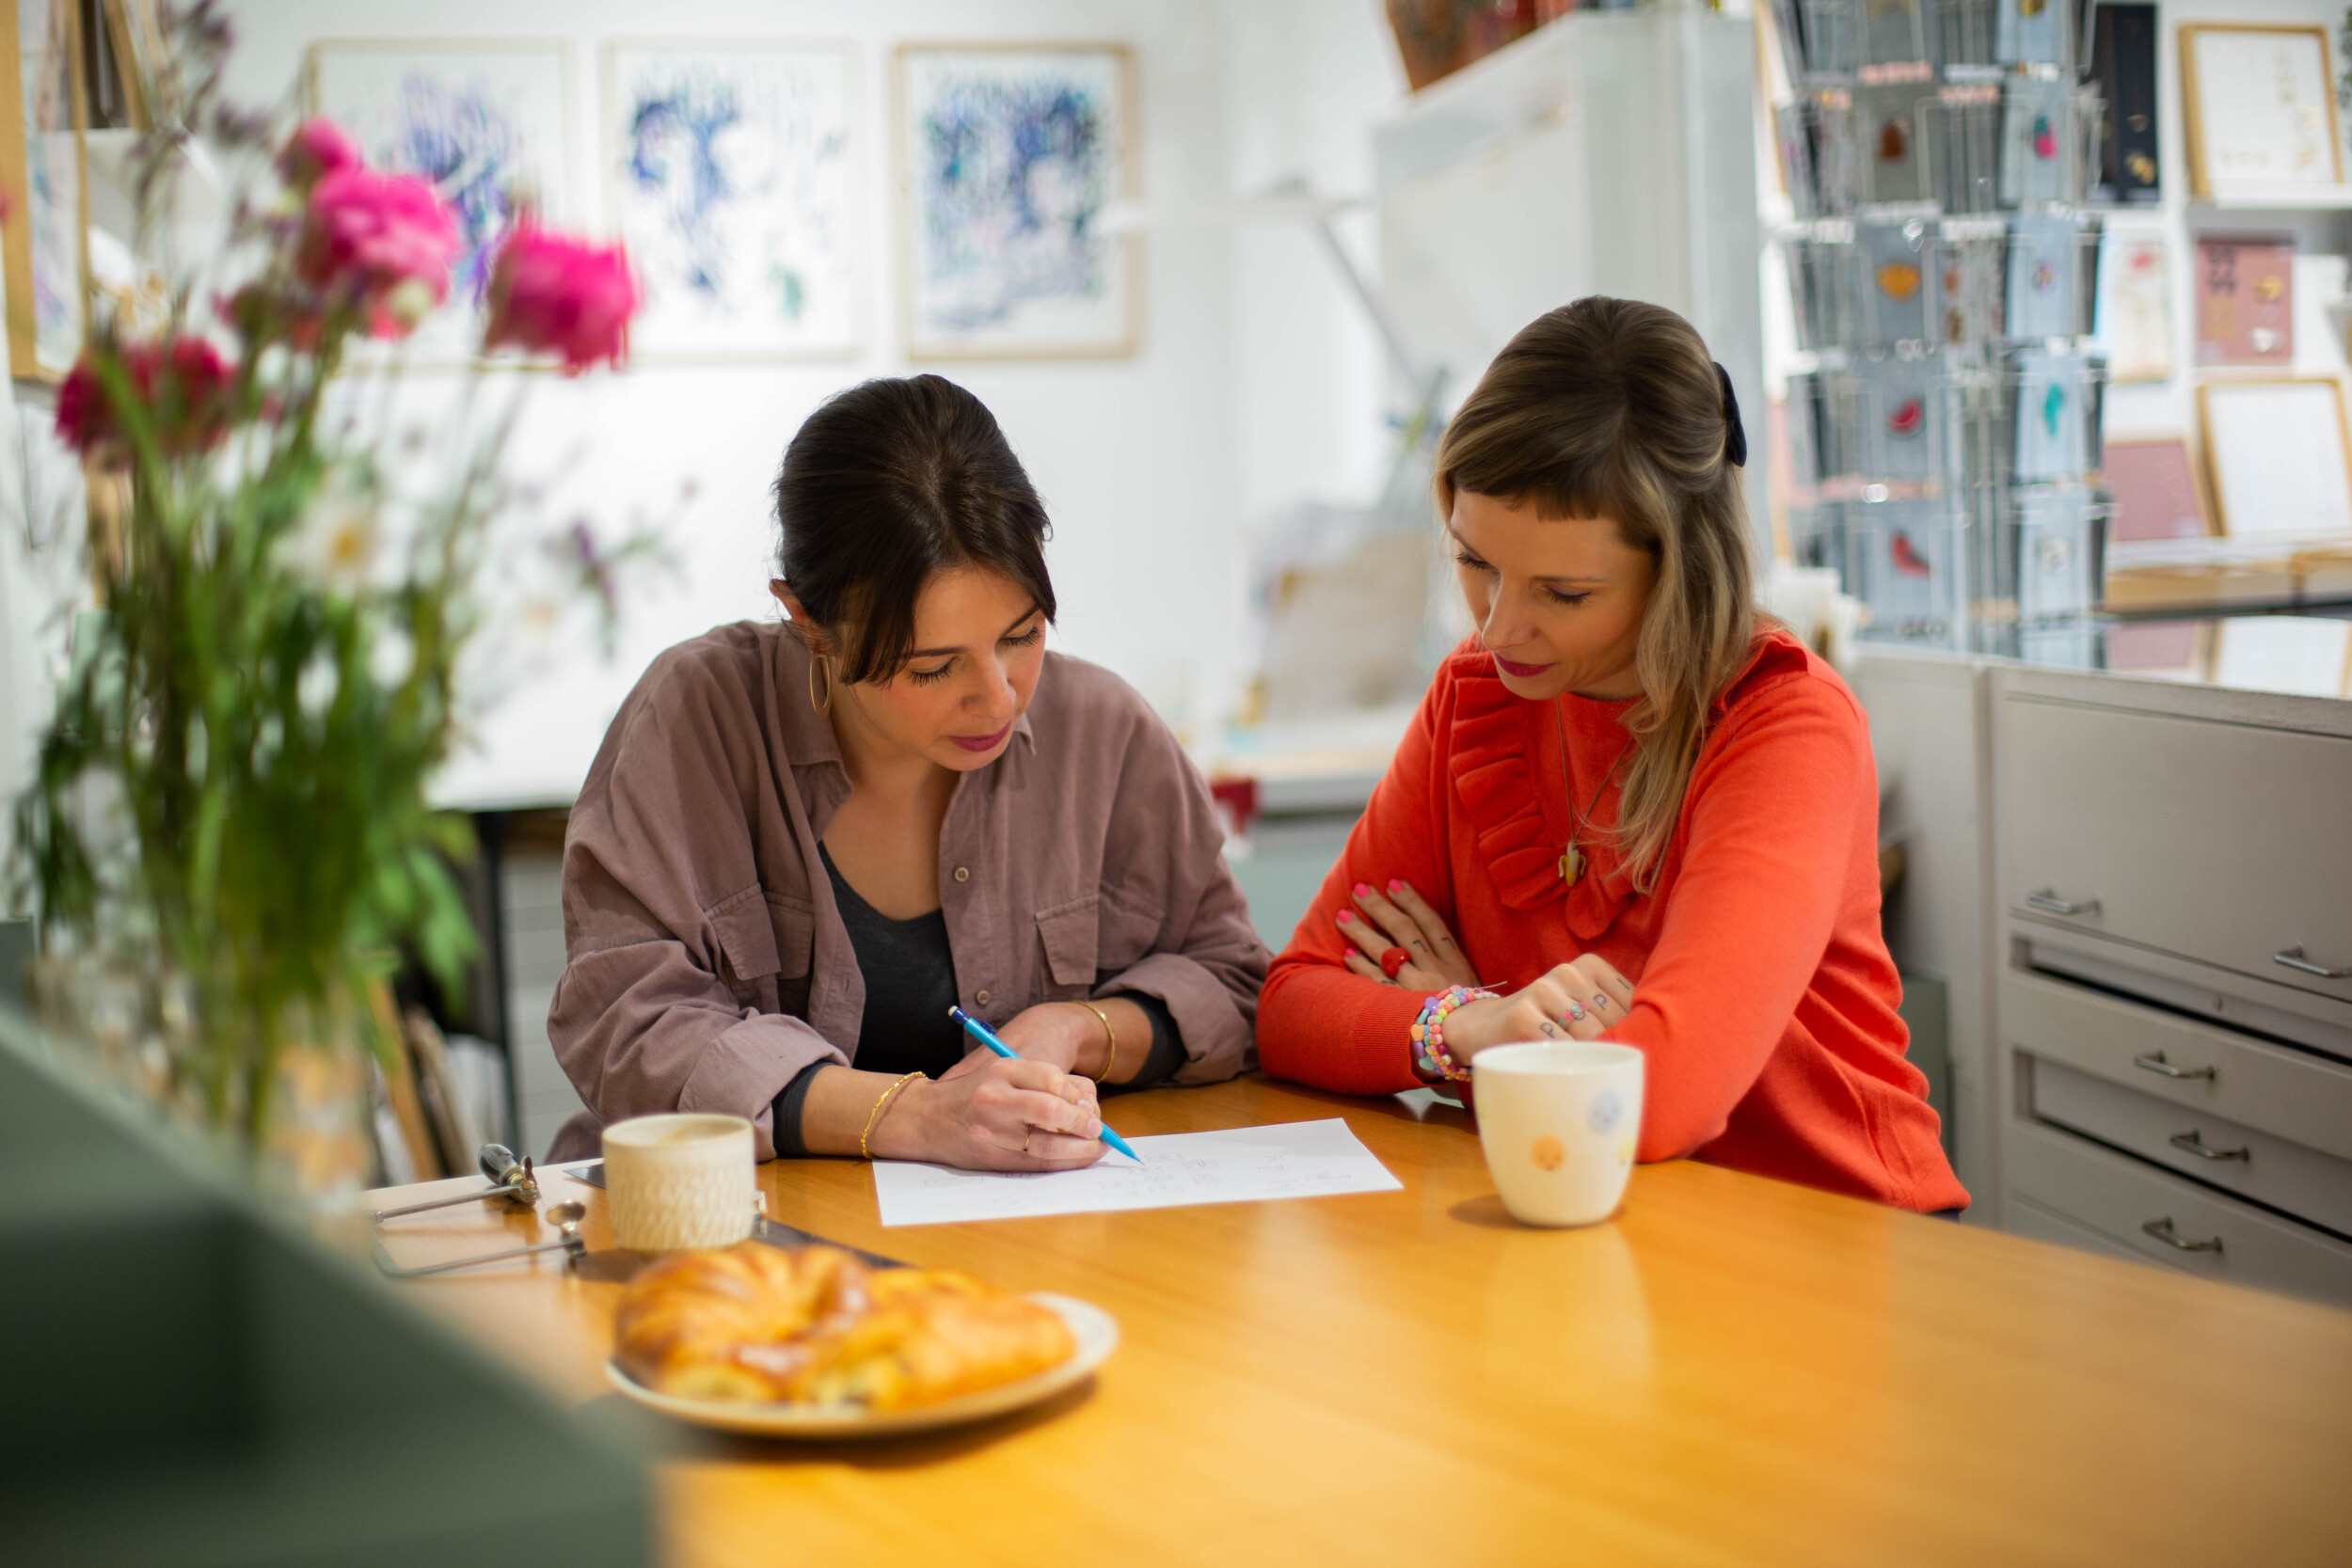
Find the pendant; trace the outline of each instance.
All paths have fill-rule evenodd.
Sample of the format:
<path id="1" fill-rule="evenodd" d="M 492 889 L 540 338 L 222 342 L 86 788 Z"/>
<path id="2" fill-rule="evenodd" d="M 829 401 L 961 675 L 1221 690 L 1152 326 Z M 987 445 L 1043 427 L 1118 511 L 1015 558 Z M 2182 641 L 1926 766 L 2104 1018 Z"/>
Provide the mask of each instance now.
<path id="1" fill-rule="evenodd" d="M 1566 847 L 1557 863 L 1560 878 L 1571 887 L 1581 880 L 1586 866 L 1585 857 L 1580 848 L 1572 844 Z"/>

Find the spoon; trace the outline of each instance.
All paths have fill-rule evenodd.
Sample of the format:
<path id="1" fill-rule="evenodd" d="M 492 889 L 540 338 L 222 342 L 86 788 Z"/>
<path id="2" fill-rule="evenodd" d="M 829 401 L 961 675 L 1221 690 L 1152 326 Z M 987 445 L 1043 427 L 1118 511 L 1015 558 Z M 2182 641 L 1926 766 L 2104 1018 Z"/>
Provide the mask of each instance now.
<path id="1" fill-rule="evenodd" d="M 543 1216 L 557 1226 L 559 1240 L 530 1246 L 415 1268 L 403 1268 L 393 1265 L 378 1245 L 376 1260 L 380 1270 L 395 1278 L 412 1278 L 560 1250 L 566 1254 L 567 1264 L 576 1263 L 586 1252 L 586 1244 L 578 1232 L 587 1212 L 584 1203 L 570 1201 L 551 1206 Z"/>

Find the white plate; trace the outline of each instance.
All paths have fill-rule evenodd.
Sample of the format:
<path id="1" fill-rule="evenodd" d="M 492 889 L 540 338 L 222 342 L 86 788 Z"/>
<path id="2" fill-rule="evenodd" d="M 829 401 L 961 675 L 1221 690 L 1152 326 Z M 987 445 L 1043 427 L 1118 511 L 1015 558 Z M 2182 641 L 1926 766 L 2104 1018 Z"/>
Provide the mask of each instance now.
<path id="1" fill-rule="evenodd" d="M 1044 1400 L 1079 1382 L 1107 1359 L 1120 1338 L 1116 1321 L 1103 1309 L 1074 1298 L 1040 1292 L 1029 1297 L 1060 1316 L 1076 1341 L 1076 1352 L 1062 1363 L 1019 1380 L 939 1403 L 903 1410 L 874 1412 L 856 1406 L 774 1403 L 679 1397 L 654 1392 L 636 1382 L 615 1361 L 607 1363 L 608 1377 L 620 1391 L 641 1404 L 687 1421 L 723 1430 L 772 1436 L 817 1438 L 859 1438 L 903 1434 L 963 1424 L 997 1416 Z"/>

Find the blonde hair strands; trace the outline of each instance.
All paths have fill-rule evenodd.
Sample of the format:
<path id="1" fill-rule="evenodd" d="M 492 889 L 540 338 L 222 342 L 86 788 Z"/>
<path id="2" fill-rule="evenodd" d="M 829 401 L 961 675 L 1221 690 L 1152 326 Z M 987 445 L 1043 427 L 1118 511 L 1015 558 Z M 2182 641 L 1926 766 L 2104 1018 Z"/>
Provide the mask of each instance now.
<path id="1" fill-rule="evenodd" d="M 1613 837 L 1643 893 L 1654 887 L 1704 736 L 1710 708 L 1744 662 L 1756 628 L 1753 565 L 1740 473 L 1727 451 L 1728 413 L 1717 369 L 1695 329 L 1672 310 L 1641 302 L 1590 295 L 1548 313 L 1522 329 L 1498 356 L 1442 435 L 1433 486 L 1441 516 L 1448 516 L 1461 490 L 1519 505 L 1534 501 L 1540 517 L 1613 519 L 1628 546 L 1646 551 L 1657 564 L 1657 579 L 1637 637 L 1636 667 L 1643 693 L 1624 721 L 1634 740 Z"/>

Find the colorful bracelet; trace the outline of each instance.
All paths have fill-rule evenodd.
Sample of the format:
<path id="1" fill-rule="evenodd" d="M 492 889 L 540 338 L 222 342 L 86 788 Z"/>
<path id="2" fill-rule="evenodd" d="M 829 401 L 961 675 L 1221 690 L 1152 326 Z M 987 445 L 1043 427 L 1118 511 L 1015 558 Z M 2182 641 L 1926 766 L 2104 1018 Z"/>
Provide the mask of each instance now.
<path id="1" fill-rule="evenodd" d="M 1472 1075 L 1468 1068 L 1455 1063 L 1444 1045 L 1443 1025 L 1446 1017 L 1468 1003 L 1500 994 L 1490 990 L 1455 985 L 1430 996 L 1423 1004 L 1418 1018 L 1409 1030 L 1416 1069 L 1424 1079 L 1466 1081 Z"/>

